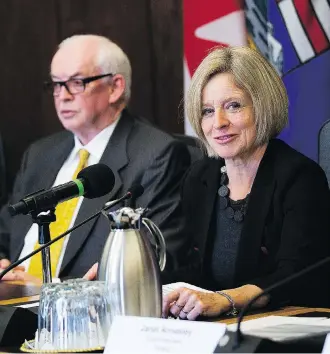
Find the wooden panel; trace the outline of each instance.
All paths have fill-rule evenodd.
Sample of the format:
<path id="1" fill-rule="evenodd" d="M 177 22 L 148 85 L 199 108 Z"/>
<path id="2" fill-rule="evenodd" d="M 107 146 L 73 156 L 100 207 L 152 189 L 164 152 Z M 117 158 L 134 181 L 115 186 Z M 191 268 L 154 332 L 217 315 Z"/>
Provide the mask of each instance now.
<path id="1" fill-rule="evenodd" d="M 2 36 L 0 63 L 2 83 L 0 90 L 0 132 L 3 136 L 8 172 L 9 187 L 18 169 L 23 152 L 32 141 L 62 129 L 54 110 L 52 98 L 42 92 L 42 82 L 48 78 L 50 61 L 58 43 L 64 38 L 77 33 L 93 33 L 107 36 L 121 46 L 130 58 L 133 71 L 132 97 L 129 108 L 134 112 L 145 117 L 168 132 L 183 132 L 183 124 L 178 124 L 178 107 L 182 94 L 182 39 L 181 0 L 158 1 L 154 0 L 120 0 L 1 0 L 0 5 L 0 32 Z"/>
<path id="2" fill-rule="evenodd" d="M 58 10 L 60 21 L 60 34 L 61 40 L 74 34 L 81 33 L 90 33 L 104 35 L 113 41 L 121 47 L 129 57 L 132 67 L 132 95 L 130 105 L 131 110 L 136 113 L 145 117 L 151 121 L 155 121 L 152 108 L 153 96 L 153 88 L 151 84 L 151 78 L 152 74 L 150 62 L 150 46 L 148 42 L 148 31 L 151 29 L 146 27 L 146 13 L 147 7 L 144 1 L 136 1 L 124 0 L 120 1 L 98 0 L 58 0 Z"/>
<path id="3" fill-rule="evenodd" d="M 171 0 L 161 1 L 149 0 L 150 7 L 149 26 L 152 30 L 148 31 L 150 44 L 152 48 L 151 52 L 153 76 L 153 84 L 155 91 L 155 96 L 153 102 L 156 119 L 157 124 L 163 129 L 169 132 L 183 133 L 183 120 L 182 111 L 179 107 L 183 97 L 183 45 L 182 0 Z"/>
<path id="4" fill-rule="evenodd" d="M 53 14 L 54 0 L 41 1 L 30 1 L 9 0 L 0 2 L 0 31 L 2 38 L 0 60 L 1 75 L 0 98 L 0 131 L 3 137 L 8 173 L 8 182 L 11 183 L 19 165 L 22 153 L 31 142 L 60 128 L 58 121 L 51 112 L 51 100 L 45 96 L 42 90 L 42 83 L 48 72 L 48 61 L 53 51 L 57 40 L 55 31 L 56 27 L 55 18 Z"/>

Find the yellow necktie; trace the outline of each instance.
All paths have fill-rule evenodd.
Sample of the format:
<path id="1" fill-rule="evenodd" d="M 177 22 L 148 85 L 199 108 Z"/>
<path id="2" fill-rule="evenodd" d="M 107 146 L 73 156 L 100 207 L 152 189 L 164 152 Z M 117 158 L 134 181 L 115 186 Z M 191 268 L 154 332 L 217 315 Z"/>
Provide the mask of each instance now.
<path id="1" fill-rule="evenodd" d="M 61 234 L 66 231 L 69 227 L 76 207 L 79 199 L 78 197 L 77 197 L 64 202 L 57 205 L 55 213 L 56 215 L 56 221 L 50 224 L 50 233 L 51 239 Z M 55 277 L 57 267 L 58 263 L 61 253 L 64 241 L 64 237 L 50 246 L 51 269 L 52 277 Z M 42 269 L 41 252 L 32 257 L 29 268 L 28 273 L 39 278 L 42 278 Z M 86 166 L 89 155 L 89 151 L 82 149 L 79 152 L 79 162 L 78 166 L 75 171 L 72 179 L 75 179 L 80 171 Z M 35 244 L 35 249 L 40 246 L 38 242 Z"/>

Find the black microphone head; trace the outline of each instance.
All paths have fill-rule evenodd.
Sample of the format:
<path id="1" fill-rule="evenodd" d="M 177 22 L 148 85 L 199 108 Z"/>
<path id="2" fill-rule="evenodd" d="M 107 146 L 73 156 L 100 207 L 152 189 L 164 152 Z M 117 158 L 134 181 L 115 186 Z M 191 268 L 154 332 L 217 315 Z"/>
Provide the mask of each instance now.
<path id="1" fill-rule="evenodd" d="M 133 184 L 129 190 L 128 192 L 130 193 L 130 199 L 135 199 L 139 197 L 144 193 L 144 189 L 142 185 L 138 184 Z"/>
<path id="2" fill-rule="evenodd" d="M 19 201 L 18 203 L 11 205 L 8 206 L 8 211 L 11 216 L 13 216 L 17 215 L 21 213 L 23 214 L 27 214 L 26 209 L 26 205 L 23 201 Z"/>
<path id="3" fill-rule="evenodd" d="M 111 169 L 106 165 L 101 163 L 97 163 L 99 164 L 92 165 L 85 168 L 78 173 L 77 178 L 84 180 L 84 186 L 85 192 L 83 196 L 90 199 L 100 197 L 104 195 L 109 193 L 113 188 L 115 183 L 115 177 Z"/>

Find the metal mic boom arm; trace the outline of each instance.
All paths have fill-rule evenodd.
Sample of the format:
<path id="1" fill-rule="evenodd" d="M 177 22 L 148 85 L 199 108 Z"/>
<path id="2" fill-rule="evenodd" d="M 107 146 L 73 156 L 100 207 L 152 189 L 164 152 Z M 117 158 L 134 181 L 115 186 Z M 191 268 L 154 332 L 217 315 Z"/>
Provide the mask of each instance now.
<path id="1" fill-rule="evenodd" d="M 55 242 L 64 237 L 81 226 L 93 219 L 99 216 L 103 211 L 107 210 L 117 204 L 126 199 L 129 199 L 131 196 L 130 192 L 128 192 L 122 197 L 116 200 L 106 203 L 104 207 L 99 211 L 91 216 L 80 223 L 71 228 L 65 232 L 54 238 L 50 241 L 41 246 L 30 253 L 29 254 L 14 262 L 0 273 L 0 282 L 4 275 L 6 274 L 27 259 L 33 256 L 48 247 Z"/>

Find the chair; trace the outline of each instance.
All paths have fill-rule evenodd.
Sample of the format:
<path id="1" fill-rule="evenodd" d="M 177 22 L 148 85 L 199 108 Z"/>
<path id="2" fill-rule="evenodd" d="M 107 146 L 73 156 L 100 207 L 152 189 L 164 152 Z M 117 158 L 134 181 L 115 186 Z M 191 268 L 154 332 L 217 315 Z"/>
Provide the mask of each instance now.
<path id="1" fill-rule="evenodd" d="M 318 142 L 318 160 L 319 164 L 325 172 L 326 176 L 327 176 L 329 187 L 330 185 L 330 120 L 327 120 L 322 126 L 319 131 Z"/>
<path id="2" fill-rule="evenodd" d="M 206 155 L 202 147 L 201 141 L 199 139 L 195 137 L 182 134 L 173 134 L 174 137 L 179 140 L 186 144 L 190 154 L 191 158 L 191 163 L 195 162 L 197 160 L 202 158 Z"/>
<path id="3" fill-rule="evenodd" d="M 6 167 L 5 160 L 3 143 L 1 135 L 0 136 L 0 207 L 6 200 L 7 193 L 6 186 Z"/>

